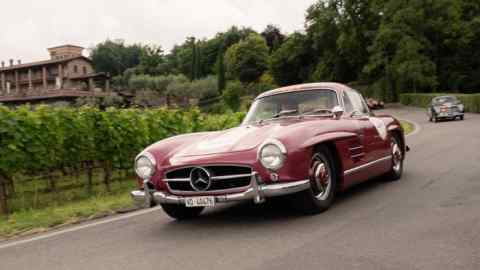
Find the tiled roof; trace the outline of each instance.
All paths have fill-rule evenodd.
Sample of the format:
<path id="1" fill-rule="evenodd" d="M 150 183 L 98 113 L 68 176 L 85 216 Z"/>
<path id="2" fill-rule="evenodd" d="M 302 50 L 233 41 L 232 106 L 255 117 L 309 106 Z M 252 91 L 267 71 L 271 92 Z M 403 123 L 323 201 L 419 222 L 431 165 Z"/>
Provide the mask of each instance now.
<path id="1" fill-rule="evenodd" d="M 22 64 L 12 65 L 14 66 L 8 66 L 4 68 L 0 68 L 0 71 L 9 71 L 19 69 L 27 68 L 52 64 L 62 63 L 81 58 L 86 60 L 88 61 L 92 61 L 88 58 L 83 56 L 74 56 L 76 57 L 72 57 L 60 59 L 55 59 L 40 61 Z"/>
<path id="2" fill-rule="evenodd" d="M 77 48 L 84 49 L 83 47 L 76 45 L 68 44 L 64 44 L 66 45 L 62 45 L 48 48 L 50 51 L 50 49 L 54 49 L 66 47 L 73 47 Z"/>

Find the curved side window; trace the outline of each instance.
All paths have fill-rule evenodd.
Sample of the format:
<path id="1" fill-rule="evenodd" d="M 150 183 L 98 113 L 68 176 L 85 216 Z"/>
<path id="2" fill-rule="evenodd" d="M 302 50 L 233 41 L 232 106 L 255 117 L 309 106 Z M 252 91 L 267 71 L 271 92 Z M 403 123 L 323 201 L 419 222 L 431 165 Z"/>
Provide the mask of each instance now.
<path id="1" fill-rule="evenodd" d="M 343 93 L 343 99 L 345 112 L 348 114 L 351 114 L 354 110 L 353 105 L 349 97 L 348 96 L 344 91 Z"/>
<path id="2" fill-rule="evenodd" d="M 350 112 L 352 116 L 358 115 L 360 116 L 367 115 L 371 114 L 363 98 L 357 91 L 351 90 L 347 90 L 345 91 L 346 95 L 350 101 L 352 106 L 352 111 Z"/>

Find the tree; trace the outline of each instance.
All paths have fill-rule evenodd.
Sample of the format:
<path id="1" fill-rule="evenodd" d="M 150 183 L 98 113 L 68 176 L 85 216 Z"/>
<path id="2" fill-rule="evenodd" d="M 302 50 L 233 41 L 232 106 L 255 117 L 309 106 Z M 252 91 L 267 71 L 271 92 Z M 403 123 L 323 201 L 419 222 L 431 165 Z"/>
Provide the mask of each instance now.
<path id="1" fill-rule="evenodd" d="M 337 52 L 337 41 L 340 31 L 338 23 L 340 15 L 339 10 L 339 1 L 329 0 L 331 1 L 319 1 L 313 5 L 307 10 L 306 23 L 306 29 L 308 41 L 310 45 L 309 51 L 310 50 L 312 57 L 313 66 L 317 66 L 313 71 L 312 69 L 311 79 L 317 81 L 331 80 L 344 81 L 342 74 L 346 73 L 344 67 L 340 65 L 342 63 Z"/>
<path id="2" fill-rule="evenodd" d="M 455 60 L 455 56 L 451 57 L 451 51 L 455 52 L 461 42 L 460 11 L 457 0 L 452 4 L 449 0 L 427 1 L 416 1 L 412 2 L 407 0 L 397 1 L 390 0 L 386 2 L 382 10 L 382 20 L 373 43 L 369 48 L 370 56 L 369 61 L 364 70 L 370 82 L 375 85 L 384 87 L 388 91 L 383 95 L 388 99 L 397 100 L 398 94 L 404 91 L 435 91 L 439 85 L 443 86 L 449 84 L 440 77 L 448 77 L 438 75 L 447 70 L 452 71 L 453 67 L 447 68 Z"/>
<path id="3" fill-rule="evenodd" d="M 272 52 L 279 48 L 285 40 L 285 36 L 281 33 L 281 31 L 279 27 L 271 24 L 269 24 L 266 28 L 261 34 L 267 42 L 267 46 L 270 48 L 270 52 Z"/>
<path id="4" fill-rule="evenodd" d="M 240 82 L 236 81 L 229 83 L 226 88 L 222 95 L 222 99 L 225 104 L 233 111 L 238 111 L 240 107 L 241 103 L 241 97 L 243 93 L 244 95 L 244 88 Z"/>
<path id="5" fill-rule="evenodd" d="M 264 39 L 259 34 L 250 34 L 246 39 L 230 47 L 227 51 L 225 56 L 227 73 L 230 78 L 239 80 L 244 83 L 253 82 L 257 80 L 268 68 L 268 59 L 269 49 Z"/>
<path id="6" fill-rule="evenodd" d="M 282 86 L 287 85 L 300 83 L 307 79 L 309 75 L 309 68 L 310 62 L 309 49 L 306 36 L 298 32 L 289 36 L 283 44 L 271 55 L 270 62 L 270 70 L 276 83 Z"/>
<path id="7" fill-rule="evenodd" d="M 191 62 L 191 67 L 190 80 L 192 80 L 192 81 L 196 79 L 198 75 L 197 76 L 198 70 L 198 54 L 196 41 L 195 37 L 192 37 L 188 39 L 191 45 L 191 51 L 192 49 L 191 56 L 192 58 L 190 64 Z"/>
<path id="8" fill-rule="evenodd" d="M 143 50 L 142 46 L 138 45 L 126 45 L 122 42 L 116 42 L 108 40 L 104 42 L 99 44 L 93 48 L 91 50 L 90 56 L 93 62 L 93 66 L 97 72 L 104 72 L 109 73 L 113 76 L 121 75 L 126 70 L 137 66 L 140 64 L 140 60 Z"/>
<path id="9" fill-rule="evenodd" d="M 218 79 L 214 76 L 211 75 L 202 79 L 196 80 L 190 83 L 190 87 L 191 91 L 187 94 L 188 96 L 203 99 L 213 98 L 219 96 L 219 91 L 217 83 Z"/>
<path id="10" fill-rule="evenodd" d="M 220 33 L 220 37 L 221 35 L 224 43 L 225 49 L 227 49 L 231 46 L 245 39 L 251 35 L 256 33 L 253 29 L 245 27 L 241 28 L 235 26 L 230 27 L 225 33 Z"/>
<path id="11" fill-rule="evenodd" d="M 221 93 L 225 88 L 226 86 L 226 80 L 225 76 L 226 76 L 225 72 L 224 53 L 223 43 L 220 47 L 218 55 L 217 70 L 217 81 L 218 89 Z"/>
<path id="12" fill-rule="evenodd" d="M 140 62 L 137 68 L 137 72 L 150 75 L 163 75 L 167 70 L 162 70 L 161 65 L 165 62 L 164 58 L 163 51 L 161 47 L 162 46 L 148 45 L 147 46 L 143 46 L 142 51 L 140 57 Z"/>

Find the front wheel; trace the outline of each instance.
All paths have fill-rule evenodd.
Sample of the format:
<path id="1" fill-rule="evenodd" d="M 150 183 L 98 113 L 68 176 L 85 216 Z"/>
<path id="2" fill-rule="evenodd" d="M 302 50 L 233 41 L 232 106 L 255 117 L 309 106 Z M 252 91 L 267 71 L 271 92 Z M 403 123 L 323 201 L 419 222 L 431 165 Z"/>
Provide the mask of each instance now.
<path id="1" fill-rule="evenodd" d="M 464 115 L 461 115 L 460 117 L 460 121 L 461 119 L 463 122 L 464 118 Z"/>
<path id="2" fill-rule="evenodd" d="M 337 187 L 337 177 L 334 168 L 335 168 L 333 159 L 331 153 L 327 147 L 319 147 L 313 156 L 310 162 L 309 177 L 311 186 L 310 188 L 293 196 L 294 204 L 298 210 L 308 214 L 315 214 L 320 213 L 328 209 L 334 201 Z"/>
<path id="3" fill-rule="evenodd" d="M 204 209 L 203 207 L 189 208 L 183 205 L 169 204 L 161 204 L 161 206 L 165 213 L 169 216 L 175 219 L 180 220 L 191 219 L 199 216 Z"/>
<path id="4" fill-rule="evenodd" d="M 402 175 L 403 171 L 403 162 L 404 160 L 403 153 L 399 139 L 394 135 L 391 136 L 391 141 L 390 145 L 392 160 L 392 166 L 390 170 L 387 174 L 387 179 L 391 181 L 395 181 L 400 179 Z"/>

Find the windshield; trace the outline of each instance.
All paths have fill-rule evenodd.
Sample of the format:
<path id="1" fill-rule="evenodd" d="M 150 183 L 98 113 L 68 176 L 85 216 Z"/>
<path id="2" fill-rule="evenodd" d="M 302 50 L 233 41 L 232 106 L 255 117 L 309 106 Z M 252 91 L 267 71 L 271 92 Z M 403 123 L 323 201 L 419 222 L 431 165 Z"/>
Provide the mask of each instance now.
<path id="1" fill-rule="evenodd" d="M 338 103 L 336 92 L 331 90 L 304 90 L 306 91 L 301 91 L 274 95 L 265 97 L 257 100 L 253 103 L 244 121 L 244 124 L 265 120 L 297 115 L 320 114 L 329 113 Z"/>
<path id="2" fill-rule="evenodd" d="M 454 97 L 450 96 L 446 96 L 444 97 L 438 97 L 434 99 L 433 103 L 438 104 L 449 103 L 453 103 L 457 102 L 457 99 Z"/>

